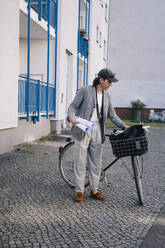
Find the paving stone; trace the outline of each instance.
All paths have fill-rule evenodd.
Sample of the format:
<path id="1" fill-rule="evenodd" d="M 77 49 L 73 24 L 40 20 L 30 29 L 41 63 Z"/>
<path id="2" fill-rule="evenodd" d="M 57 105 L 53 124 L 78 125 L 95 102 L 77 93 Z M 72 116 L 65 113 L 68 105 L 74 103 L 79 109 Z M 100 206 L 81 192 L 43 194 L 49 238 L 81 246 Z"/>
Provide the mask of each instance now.
<path id="1" fill-rule="evenodd" d="M 85 189 L 85 201 L 81 204 L 77 204 L 73 201 L 74 195 L 74 191 L 65 184 L 60 175 L 58 167 L 58 145 L 54 142 L 34 142 L 32 146 L 24 145 L 24 148 L 30 152 L 14 151 L 0 156 L 0 247 L 5 248 L 25 247 L 26 248 L 64 247 L 75 248 L 83 247 L 88 248 L 102 247 L 113 248 L 139 248 L 160 212 L 161 207 L 165 204 L 165 192 L 164 188 L 165 182 L 165 168 L 164 164 L 165 146 L 165 129 L 152 129 L 150 136 L 150 144 L 149 151 L 144 157 L 143 176 L 144 208 L 139 205 L 134 181 L 121 161 L 114 165 L 107 173 L 107 178 L 110 183 L 110 187 L 106 187 L 104 182 L 100 183 L 100 190 L 108 197 L 106 202 L 93 201 L 89 196 L 89 189 Z M 108 139 L 105 141 L 103 153 L 103 167 L 114 158 Z M 128 168 L 132 172 L 131 164 L 129 159 L 125 158 Z"/>

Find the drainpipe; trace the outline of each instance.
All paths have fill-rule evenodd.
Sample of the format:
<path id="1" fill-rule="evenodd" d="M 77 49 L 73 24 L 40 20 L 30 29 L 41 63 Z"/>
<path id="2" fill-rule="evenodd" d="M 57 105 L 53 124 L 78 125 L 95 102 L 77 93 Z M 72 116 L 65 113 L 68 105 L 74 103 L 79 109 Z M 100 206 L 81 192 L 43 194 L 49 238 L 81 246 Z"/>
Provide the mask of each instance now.
<path id="1" fill-rule="evenodd" d="M 56 90 L 57 74 L 57 39 L 58 23 L 58 0 L 56 0 L 56 12 L 55 10 L 56 14 L 55 12 L 56 16 L 56 20 L 55 35 L 55 75 L 54 90 L 54 119 L 56 116 Z"/>
<path id="2" fill-rule="evenodd" d="M 38 85 L 37 86 L 37 106 L 36 104 L 37 110 L 36 108 L 37 112 L 37 120 L 39 123 L 40 119 L 40 99 L 41 101 L 40 96 L 40 87 L 41 89 L 40 84 L 40 80 L 37 80 Z"/>
<path id="3" fill-rule="evenodd" d="M 80 6 L 81 0 L 79 0 L 79 5 L 78 20 L 78 39 L 77 43 L 78 41 L 77 48 L 77 90 L 75 91 L 78 91 L 79 79 L 79 56 L 80 42 Z"/>
<path id="4" fill-rule="evenodd" d="M 38 20 L 41 21 L 42 15 L 42 0 L 39 0 L 39 11 Z"/>
<path id="5" fill-rule="evenodd" d="M 26 92 L 26 109 L 27 115 L 26 120 L 29 121 L 29 97 L 30 81 L 30 16 L 31 4 L 31 0 L 28 0 L 28 4 L 27 8 L 28 12 L 28 40 L 27 55 L 27 77 Z"/>
<path id="6" fill-rule="evenodd" d="M 83 84 L 85 87 L 86 83 L 86 63 L 87 51 L 86 53 L 87 48 L 86 41 L 84 41 L 84 47 L 85 45 L 84 50 L 84 73 Z M 87 0 L 86 2 L 85 5 L 86 3 L 85 14 L 85 32 L 87 32 Z"/>
<path id="7" fill-rule="evenodd" d="M 50 47 L 50 0 L 47 0 L 47 15 L 48 21 L 47 28 L 48 26 L 47 42 L 47 82 L 46 97 L 46 117 L 48 120 L 49 104 L 49 63 Z"/>
<path id="8" fill-rule="evenodd" d="M 111 13 L 110 8 L 111 4 L 111 0 L 109 0 L 109 9 L 108 24 L 108 32 L 107 47 L 107 62 L 106 63 L 108 68 L 110 65 L 110 11 Z"/>
<path id="9" fill-rule="evenodd" d="M 88 69 L 89 55 L 89 38 L 90 24 L 90 0 L 89 1 L 88 15 L 88 48 L 87 61 L 87 66 L 86 79 L 86 85 L 88 85 Z"/>

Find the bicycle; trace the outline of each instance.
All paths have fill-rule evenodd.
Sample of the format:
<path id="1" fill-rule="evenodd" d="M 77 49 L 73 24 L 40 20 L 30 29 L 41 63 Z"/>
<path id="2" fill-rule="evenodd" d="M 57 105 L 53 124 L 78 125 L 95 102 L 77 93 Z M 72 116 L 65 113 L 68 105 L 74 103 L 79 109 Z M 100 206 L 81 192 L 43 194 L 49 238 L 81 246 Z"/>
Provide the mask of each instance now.
<path id="1" fill-rule="evenodd" d="M 142 155 L 148 151 L 148 143 L 146 135 L 146 131 L 147 132 L 149 127 L 146 127 L 141 125 L 144 131 L 142 136 L 138 137 L 121 140 L 119 136 L 120 136 L 126 131 L 113 131 L 109 134 L 104 135 L 109 138 L 112 148 L 113 154 L 114 154 L 116 158 L 109 164 L 104 168 L 102 169 L 101 173 L 100 182 L 104 179 L 108 187 L 108 183 L 105 174 L 106 171 L 120 159 L 124 157 L 131 157 L 131 161 L 134 177 L 137 193 L 139 200 L 140 204 L 142 205 L 144 204 L 143 195 L 142 185 L 141 181 L 143 172 L 143 160 L 138 159 L 142 156 Z M 59 167 L 60 173 L 63 179 L 70 187 L 75 188 L 74 183 L 74 165 L 75 161 L 74 159 L 74 155 L 76 151 L 75 142 L 73 141 L 68 142 L 63 148 L 60 149 L 59 162 Z M 85 187 L 89 186 L 88 173 L 88 167 L 86 171 L 85 183 Z"/>

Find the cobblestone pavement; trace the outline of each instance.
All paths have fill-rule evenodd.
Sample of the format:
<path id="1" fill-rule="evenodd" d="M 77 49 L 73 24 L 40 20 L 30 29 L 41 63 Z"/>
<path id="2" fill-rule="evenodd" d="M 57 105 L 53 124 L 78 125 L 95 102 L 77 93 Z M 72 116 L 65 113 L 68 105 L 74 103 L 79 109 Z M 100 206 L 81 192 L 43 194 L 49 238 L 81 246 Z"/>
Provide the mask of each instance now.
<path id="1" fill-rule="evenodd" d="M 156 220 L 147 234 L 145 238 L 145 239 L 140 247 L 141 248 L 165 248 L 165 204 L 161 209 L 160 213 Z"/>
<path id="2" fill-rule="evenodd" d="M 27 144 L 12 152 L 0 156 L 0 247 L 7 248 L 23 247 L 27 248 L 31 247 L 35 248 L 40 247 L 60 247 L 65 248 L 69 247 L 76 248 L 80 247 L 91 248 L 99 247 L 116 248 L 138 248 L 142 243 L 147 233 L 151 227 L 159 213 L 161 208 L 165 203 L 165 161 L 164 157 L 165 153 L 165 129 L 152 129 L 150 136 L 150 148 L 148 153 L 144 157 L 143 189 L 144 193 L 145 207 L 139 206 L 134 182 L 127 170 L 120 162 L 110 169 L 107 176 L 110 183 L 110 187 L 106 187 L 105 183 L 100 183 L 100 189 L 107 197 L 107 201 L 103 202 L 95 201 L 89 197 L 89 189 L 86 190 L 85 201 L 81 204 L 73 202 L 74 192 L 64 182 L 60 176 L 58 166 L 58 144 L 54 142 L 35 142 L 31 144 Z M 108 139 L 104 146 L 103 163 L 104 165 L 113 159 L 111 150 Z"/>

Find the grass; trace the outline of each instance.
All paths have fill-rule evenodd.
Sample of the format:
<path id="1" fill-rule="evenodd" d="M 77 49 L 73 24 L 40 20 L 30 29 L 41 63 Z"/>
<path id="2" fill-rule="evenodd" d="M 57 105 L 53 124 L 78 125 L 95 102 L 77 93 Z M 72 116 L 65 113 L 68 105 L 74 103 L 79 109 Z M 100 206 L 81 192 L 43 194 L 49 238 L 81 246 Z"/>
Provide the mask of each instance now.
<path id="1" fill-rule="evenodd" d="M 40 139 L 40 141 L 44 142 L 48 141 L 52 140 L 51 139 L 50 135 L 46 135 L 48 136 L 42 136 Z"/>
<path id="2" fill-rule="evenodd" d="M 30 154 L 34 154 L 34 152 L 33 152 L 21 147 L 17 148 L 17 151 Z"/>
<path id="3" fill-rule="evenodd" d="M 32 154 L 34 154 L 33 150 L 34 144 L 32 143 L 27 143 L 23 144 L 23 146 L 17 148 L 16 150 L 19 152 L 27 153 Z"/>
<path id="4" fill-rule="evenodd" d="M 26 143 L 26 145 L 27 147 L 32 148 L 34 145 L 31 143 Z"/>
<path id="5" fill-rule="evenodd" d="M 161 127 L 165 128 L 165 122 L 157 122 L 145 121 L 140 122 L 144 125 L 154 127 Z M 137 121 L 133 120 L 122 119 L 124 123 L 128 125 L 129 126 L 135 125 L 137 124 L 141 124 Z M 117 127 L 108 119 L 106 123 L 106 128 L 109 129 L 114 129 Z"/>

